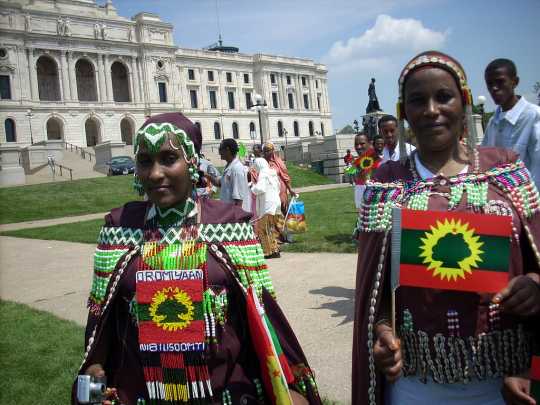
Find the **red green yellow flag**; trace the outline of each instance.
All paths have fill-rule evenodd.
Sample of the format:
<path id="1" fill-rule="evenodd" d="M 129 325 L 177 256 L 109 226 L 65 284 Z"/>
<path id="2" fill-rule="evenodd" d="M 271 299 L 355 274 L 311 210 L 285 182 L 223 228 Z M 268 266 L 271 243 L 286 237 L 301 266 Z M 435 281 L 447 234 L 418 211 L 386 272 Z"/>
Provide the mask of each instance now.
<path id="1" fill-rule="evenodd" d="M 512 228 L 511 217 L 457 212 L 403 210 L 395 209 L 393 219 L 394 223 L 392 237 L 392 283 L 395 289 L 398 285 L 438 289 L 494 293 L 504 288 L 508 283 L 508 270 L 510 250 L 510 241 Z"/>
<path id="2" fill-rule="evenodd" d="M 532 357 L 530 373 L 531 385 L 531 396 L 540 404 L 540 347 L 537 347 L 537 351 Z"/>
<path id="3" fill-rule="evenodd" d="M 294 377 L 282 349 L 274 329 L 270 321 L 266 315 L 253 287 L 249 287 L 246 296 L 246 305 L 248 322 L 253 345 L 258 358 L 261 370 L 261 374 L 267 395 L 270 397 L 272 404 L 286 405 L 292 405 L 288 384 L 293 382 Z"/>

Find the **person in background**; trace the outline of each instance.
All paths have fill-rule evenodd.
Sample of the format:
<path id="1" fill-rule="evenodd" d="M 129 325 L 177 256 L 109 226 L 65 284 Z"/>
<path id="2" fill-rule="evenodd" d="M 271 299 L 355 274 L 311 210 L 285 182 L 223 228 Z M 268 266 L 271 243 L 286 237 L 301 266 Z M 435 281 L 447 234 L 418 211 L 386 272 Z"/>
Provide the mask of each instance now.
<path id="1" fill-rule="evenodd" d="M 483 146 L 494 146 L 512 149 L 519 154 L 525 165 L 529 169 L 537 187 L 540 187 L 540 107 L 528 102 L 524 97 L 515 94 L 515 89 L 520 82 L 514 62 L 508 59 L 496 59 L 489 63 L 485 70 L 485 82 L 491 96 L 497 107 L 487 126 L 482 143 Z"/>
<path id="2" fill-rule="evenodd" d="M 280 181 L 280 189 L 281 211 L 283 215 L 286 215 L 288 206 L 288 193 L 294 196 L 298 195 L 293 190 L 291 186 L 291 180 L 286 165 L 276 152 L 273 144 L 267 141 L 263 146 L 262 150 L 263 152 L 263 156 L 269 164 L 270 168 L 274 169 L 276 172 Z"/>
<path id="3" fill-rule="evenodd" d="M 356 209 L 359 210 L 361 206 L 363 193 L 364 193 L 366 180 L 363 175 L 362 171 L 358 171 L 356 175 L 354 176 L 355 192 L 354 200 Z M 371 146 L 369 142 L 368 136 L 364 133 L 360 133 L 355 136 L 354 141 L 354 147 L 357 154 L 358 155 L 356 159 L 360 158 L 363 155 L 369 150 Z"/>
<path id="4" fill-rule="evenodd" d="M 220 201 L 233 203 L 234 205 L 241 206 L 244 211 L 250 212 L 251 208 L 251 194 L 248 183 L 247 174 L 247 169 L 240 161 L 237 157 L 238 149 L 238 144 L 234 139 L 230 138 L 222 141 L 219 147 L 219 151 L 221 159 L 227 162 L 221 177 L 212 176 L 207 172 L 207 178 L 216 186 L 220 187 Z"/>
<path id="5" fill-rule="evenodd" d="M 217 168 L 212 164 L 210 160 L 206 159 L 204 155 L 200 152 L 199 159 L 199 164 L 198 169 L 200 174 L 199 179 L 196 184 L 196 192 L 198 197 L 203 198 L 210 198 L 215 190 L 212 184 L 204 175 L 204 173 L 208 173 L 211 177 L 219 177 L 220 174 Z"/>
<path id="6" fill-rule="evenodd" d="M 346 150 L 346 154 L 343 158 L 345 165 L 345 169 L 350 168 L 354 159 L 350 149 L 348 149 Z M 346 178 L 351 185 L 355 184 L 354 183 L 353 180 L 353 176 L 349 174 L 346 174 Z"/>
<path id="7" fill-rule="evenodd" d="M 383 137 L 385 146 L 384 147 L 382 157 L 383 163 L 390 160 L 392 161 L 396 161 L 400 160 L 401 149 L 403 149 L 409 156 L 414 149 L 415 151 L 415 147 L 407 143 L 401 145 L 397 138 L 398 130 L 398 123 L 396 117 L 389 115 L 384 115 L 378 120 L 379 134 Z"/>
<path id="8" fill-rule="evenodd" d="M 252 193 L 256 196 L 256 215 L 257 221 L 255 225 L 255 230 L 262 246 L 265 258 L 276 258 L 280 257 L 280 251 L 275 231 L 276 225 L 276 214 L 281 215 L 280 207 L 281 203 L 279 194 L 280 190 L 280 186 L 279 179 L 275 170 L 271 169 L 267 161 L 263 158 L 255 158 L 253 166 L 258 175 L 258 181 L 251 186 Z"/>
<path id="9" fill-rule="evenodd" d="M 378 157 L 379 156 L 381 159 L 383 155 L 384 145 L 384 140 L 381 135 L 376 135 L 373 140 L 373 147 Z"/>

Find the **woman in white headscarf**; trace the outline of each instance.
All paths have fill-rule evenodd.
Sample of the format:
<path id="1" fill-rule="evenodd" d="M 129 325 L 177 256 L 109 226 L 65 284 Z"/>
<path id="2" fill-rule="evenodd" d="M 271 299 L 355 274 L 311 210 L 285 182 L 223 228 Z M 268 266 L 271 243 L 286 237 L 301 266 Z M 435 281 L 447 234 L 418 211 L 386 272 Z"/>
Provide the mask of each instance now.
<path id="1" fill-rule="evenodd" d="M 275 235 L 276 221 L 276 214 L 280 212 L 280 207 L 281 203 L 280 196 L 280 184 L 279 179 L 275 170 L 271 169 L 267 161 L 263 158 L 256 158 L 253 165 L 254 170 L 257 172 L 257 182 L 253 185 L 251 189 L 256 198 L 256 210 L 257 220 L 255 228 L 257 234 L 261 242 L 265 257 L 270 258 L 280 257 L 279 246 Z"/>

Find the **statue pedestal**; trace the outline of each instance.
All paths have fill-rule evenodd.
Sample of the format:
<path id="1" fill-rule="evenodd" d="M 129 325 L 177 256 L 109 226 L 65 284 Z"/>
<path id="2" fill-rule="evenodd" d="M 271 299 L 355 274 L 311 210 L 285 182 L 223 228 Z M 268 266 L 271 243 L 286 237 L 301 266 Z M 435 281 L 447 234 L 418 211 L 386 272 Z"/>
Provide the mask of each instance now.
<path id="1" fill-rule="evenodd" d="M 388 114 L 382 111 L 376 111 L 363 115 L 363 128 L 364 132 L 368 135 L 369 140 L 372 141 L 374 137 L 378 134 L 378 122 L 381 117 Z"/>

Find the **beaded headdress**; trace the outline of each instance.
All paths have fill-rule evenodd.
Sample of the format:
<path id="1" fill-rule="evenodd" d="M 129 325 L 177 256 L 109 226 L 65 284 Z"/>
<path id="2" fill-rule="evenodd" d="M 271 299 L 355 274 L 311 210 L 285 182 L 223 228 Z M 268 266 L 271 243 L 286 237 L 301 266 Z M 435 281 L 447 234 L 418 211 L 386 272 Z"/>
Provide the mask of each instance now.
<path id="1" fill-rule="evenodd" d="M 153 116 L 146 120 L 137 133 L 134 145 L 134 154 L 138 153 L 140 145 L 144 144 L 147 149 L 150 153 L 157 153 L 168 138 L 172 148 L 177 149 L 182 149 L 185 159 L 189 166 L 190 179 L 195 182 L 198 180 L 198 174 L 197 167 L 202 141 L 200 129 L 181 113 L 166 113 Z M 143 194 L 142 185 L 137 175 L 135 173 L 134 187 L 141 195 Z"/>
<path id="2" fill-rule="evenodd" d="M 472 94 L 471 90 L 467 84 L 467 78 L 464 70 L 460 63 L 448 55 L 437 51 L 428 51 L 419 54 L 409 61 L 401 73 L 399 79 L 399 97 L 397 105 L 397 112 L 400 140 L 400 159 L 403 164 L 407 157 L 405 141 L 405 131 L 404 122 L 405 118 L 404 107 L 404 90 L 406 81 L 412 72 L 416 71 L 417 69 L 431 66 L 443 69 L 450 73 L 454 78 L 461 92 L 462 100 L 465 110 L 466 121 L 467 143 L 468 147 L 472 150 L 476 147 L 477 137 L 476 130 L 472 115 Z"/>

